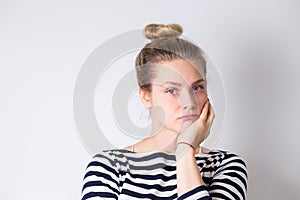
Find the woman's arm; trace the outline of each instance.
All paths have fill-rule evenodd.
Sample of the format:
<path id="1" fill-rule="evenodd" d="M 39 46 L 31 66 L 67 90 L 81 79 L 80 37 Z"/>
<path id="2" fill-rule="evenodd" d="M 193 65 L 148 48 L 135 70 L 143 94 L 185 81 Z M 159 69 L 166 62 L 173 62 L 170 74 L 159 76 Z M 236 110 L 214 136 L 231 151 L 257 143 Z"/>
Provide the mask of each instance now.
<path id="1" fill-rule="evenodd" d="M 192 148 L 182 144 L 183 145 L 178 145 L 176 152 L 177 176 L 177 186 L 178 200 L 183 199 L 211 199 L 200 174 L 199 169 L 196 162 L 194 150 Z"/>
<path id="2" fill-rule="evenodd" d="M 195 147 L 198 147 L 206 138 L 209 135 L 211 126 L 215 116 L 213 109 L 208 99 L 202 110 L 199 118 L 188 127 L 181 131 L 177 139 L 176 157 L 177 183 L 177 192 L 179 197 L 183 194 L 196 188 L 201 188 L 201 191 L 199 191 L 195 194 L 196 196 L 189 199 L 211 199 L 205 187 L 196 162 L 195 157 Z"/>

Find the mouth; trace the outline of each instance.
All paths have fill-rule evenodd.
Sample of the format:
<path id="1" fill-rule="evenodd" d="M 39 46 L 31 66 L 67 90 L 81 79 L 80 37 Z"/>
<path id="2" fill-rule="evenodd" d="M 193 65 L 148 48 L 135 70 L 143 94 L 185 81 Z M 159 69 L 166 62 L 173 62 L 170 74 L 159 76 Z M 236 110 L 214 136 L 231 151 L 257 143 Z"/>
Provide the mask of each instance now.
<path id="1" fill-rule="evenodd" d="M 183 120 L 190 120 L 195 119 L 199 117 L 200 116 L 195 114 L 191 114 L 189 115 L 185 115 L 178 118 L 178 119 Z"/>

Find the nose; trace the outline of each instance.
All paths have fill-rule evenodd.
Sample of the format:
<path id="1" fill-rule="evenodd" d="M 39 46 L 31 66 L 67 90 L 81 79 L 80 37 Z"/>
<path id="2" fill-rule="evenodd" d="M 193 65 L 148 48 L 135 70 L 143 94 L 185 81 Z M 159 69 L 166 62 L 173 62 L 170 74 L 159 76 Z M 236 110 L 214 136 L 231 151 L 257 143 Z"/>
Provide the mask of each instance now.
<path id="1" fill-rule="evenodd" d="M 183 111 L 184 109 L 186 113 L 187 112 L 186 110 L 190 111 L 191 110 L 195 109 L 197 106 L 197 102 L 196 97 L 193 91 L 190 90 L 186 90 L 180 97 L 180 103 Z"/>

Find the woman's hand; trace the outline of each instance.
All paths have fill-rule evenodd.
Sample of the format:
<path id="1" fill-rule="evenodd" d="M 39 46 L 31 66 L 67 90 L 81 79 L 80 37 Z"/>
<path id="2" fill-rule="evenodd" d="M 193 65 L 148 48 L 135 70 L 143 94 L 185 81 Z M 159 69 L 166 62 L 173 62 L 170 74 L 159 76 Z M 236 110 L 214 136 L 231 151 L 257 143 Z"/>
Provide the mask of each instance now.
<path id="1" fill-rule="evenodd" d="M 209 100 L 207 100 L 198 119 L 189 126 L 180 132 L 177 138 L 177 143 L 180 142 L 185 142 L 191 144 L 194 148 L 195 149 L 208 137 L 213 121 L 215 117 L 215 114 Z"/>

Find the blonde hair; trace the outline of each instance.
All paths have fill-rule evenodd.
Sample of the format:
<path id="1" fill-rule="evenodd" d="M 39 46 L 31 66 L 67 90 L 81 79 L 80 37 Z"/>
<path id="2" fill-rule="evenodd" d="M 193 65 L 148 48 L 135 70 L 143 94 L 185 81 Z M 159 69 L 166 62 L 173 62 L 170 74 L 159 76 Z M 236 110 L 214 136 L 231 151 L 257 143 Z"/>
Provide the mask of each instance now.
<path id="1" fill-rule="evenodd" d="M 162 24 L 152 24 L 147 25 L 144 29 L 144 35 L 146 38 L 151 40 L 151 42 L 146 44 L 139 53 L 136 58 L 135 63 L 136 75 L 139 87 L 151 93 L 151 81 L 156 77 L 155 68 L 152 66 L 163 61 L 170 61 L 178 59 L 182 59 L 186 60 L 199 69 L 204 73 L 204 76 L 206 76 L 206 63 L 203 52 L 200 48 L 191 42 L 184 39 L 179 38 L 183 32 L 182 27 L 178 24 L 170 24 L 166 25 Z"/>

